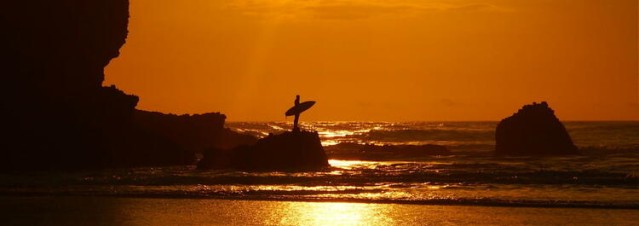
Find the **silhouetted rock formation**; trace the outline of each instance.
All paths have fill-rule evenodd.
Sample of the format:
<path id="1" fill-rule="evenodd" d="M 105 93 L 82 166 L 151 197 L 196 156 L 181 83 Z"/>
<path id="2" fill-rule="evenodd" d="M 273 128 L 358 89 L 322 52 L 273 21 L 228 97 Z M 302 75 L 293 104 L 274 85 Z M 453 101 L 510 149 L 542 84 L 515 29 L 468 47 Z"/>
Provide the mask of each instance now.
<path id="1" fill-rule="evenodd" d="M 535 103 L 531 105 L 526 105 L 515 114 L 501 121 L 498 125 L 496 131 L 496 153 L 503 155 L 553 155 L 578 154 L 577 148 L 573 143 L 563 124 L 556 118 L 553 110 L 549 108 L 547 102 L 543 102 L 539 104 Z"/>
<path id="2" fill-rule="evenodd" d="M 111 59 L 118 56 L 120 47 L 124 44 L 127 35 L 128 11 L 128 0 L 97 0 L 93 1 L 71 0 L 50 1 L 46 0 L 5 1 L 0 8 L 0 26 L 2 30 L 0 37 L 1 54 L 0 69 L 3 76 L 3 87 L 0 91 L 2 98 L 0 116 L 5 134 L 0 143 L 3 156 L 0 160 L 0 168 L 9 169 L 91 168 L 113 165 L 121 155 L 112 151 L 131 133 L 128 129 L 131 115 L 138 100 L 137 96 L 127 95 L 113 87 L 101 87 L 104 76 L 103 69 Z"/>
<path id="3" fill-rule="evenodd" d="M 0 72 L 4 86 L 0 90 L 0 121 L 3 131 L 0 141 L 0 169 L 9 170 L 30 169 L 75 169 L 138 166 L 189 164 L 195 160 L 194 149 L 207 147 L 213 138 L 208 136 L 223 132 L 224 115 L 178 118 L 172 116 L 147 114 L 134 111 L 139 97 L 126 94 L 115 87 L 102 87 L 104 76 L 103 70 L 112 58 L 119 56 L 119 49 L 126 41 L 129 12 L 129 0 L 39 0 L 17 1 L 3 1 L 0 7 L 0 27 L 2 31 L 0 38 Z M 182 134 L 171 134 L 170 129 L 176 129 Z M 227 133 L 229 139 L 234 138 L 231 133 Z"/>
<path id="4" fill-rule="evenodd" d="M 390 160 L 411 159 L 437 155 L 447 155 L 452 154 L 450 150 L 443 146 L 430 144 L 422 145 L 379 145 L 369 144 L 347 143 L 341 143 L 325 147 L 326 152 L 330 159 L 363 160 Z"/>
<path id="5" fill-rule="evenodd" d="M 214 169 L 231 168 L 249 170 L 309 170 L 318 169 L 329 166 L 327 157 L 321 144 L 318 134 L 315 132 L 286 132 L 281 134 L 268 136 L 259 140 L 253 145 L 240 146 L 230 150 L 211 149 L 205 153 L 203 158 L 198 165 L 198 169 Z"/>
<path id="6" fill-rule="evenodd" d="M 136 110 L 134 114 L 134 123 L 140 128 L 150 133 L 154 133 L 162 137 L 179 145 L 184 149 L 193 152 L 200 153 L 207 149 L 215 148 L 228 149 L 241 145 L 252 144 L 256 142 L 258 138 L 248 135 L 239 134 L 224 127 L 226 115 L 218 113 L 211 113 L 187 115 L 183 115 L 165 114 L 157 112 L 152 112 Z"/>

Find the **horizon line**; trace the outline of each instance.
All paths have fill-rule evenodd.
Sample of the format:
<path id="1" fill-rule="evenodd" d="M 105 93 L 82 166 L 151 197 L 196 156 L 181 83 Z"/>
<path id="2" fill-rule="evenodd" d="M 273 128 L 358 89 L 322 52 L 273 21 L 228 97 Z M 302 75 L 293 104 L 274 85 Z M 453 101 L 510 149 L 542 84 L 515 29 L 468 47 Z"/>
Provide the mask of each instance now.
<path id="1" fill-rule="evenodd" d="M 390 123 L 400 123 L 423 122 L 499 122 L 502 120 L 409 120 L 403 121 L 381 120 L 308 120 L 302 122 L 315 122 L 313 123 L 322 122 L 372 122 L 379 123 L 383 122 Z M 284 122 L 291 122 L 288 120 L 228 120 L 227 123 L 266 123 L 275 122 L 279 123 Z M 562 122 L 634 122 L 639 123 L 639 120 L 559 120 Z"/>

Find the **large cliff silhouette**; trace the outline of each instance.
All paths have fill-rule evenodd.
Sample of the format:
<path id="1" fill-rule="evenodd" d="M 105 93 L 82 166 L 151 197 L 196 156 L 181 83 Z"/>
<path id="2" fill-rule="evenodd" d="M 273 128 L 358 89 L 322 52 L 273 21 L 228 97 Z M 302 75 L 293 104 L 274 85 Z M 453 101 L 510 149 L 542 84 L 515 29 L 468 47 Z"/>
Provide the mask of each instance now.
<path id="1" fill-rule="evenodd" d="M 129 0 L 44 0 L 12 1 L 3 2 L 0 8 L 0 56 L 0 71 L 3 85 L 0 89 L 0 117 L 3 132 L 0 138 L 0 169 L 10 170 L 29 169 L 70 169 L 157 165 L 185 164 L 193 162 L 197 149 L 217 144 L 197 141 L 199 145 L 187 145 L 178 139 L 173 139 L 152 122 L 181 123 L 181 120 L 171 120 L 169 115 L 145 113 L 134 109 L 138 101 L 138 96 L 126 94 L 115 87 L 103 87 L 104 68 L 111 60 L 119 55 L 119 50 L 126 40 L 129 14 Z M 192 120 L 212 120 L 214 125 L 223 125 L 225 116 L 218 114 Z M 213 135 L 228 132 L 221 126 L 215 126 L 206 134 Z M 163 118 L 151 122 L 144 117 Z M 184 129 L 190 133 L 199 133 L 195 130 Z"/>

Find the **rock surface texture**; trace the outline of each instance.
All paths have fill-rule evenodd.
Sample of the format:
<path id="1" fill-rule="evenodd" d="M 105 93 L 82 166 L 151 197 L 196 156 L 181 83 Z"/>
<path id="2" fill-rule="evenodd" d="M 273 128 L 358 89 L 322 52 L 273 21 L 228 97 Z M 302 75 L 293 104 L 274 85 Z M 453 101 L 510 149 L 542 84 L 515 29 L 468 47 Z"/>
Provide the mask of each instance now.
<path id="1" fill-rule="evenodd" d="M 553 111 L 545 101 L 541 103 L 534 103 L 530 105 L 526 105 L 517 112 L 511 116 L 502 120 L 498 125 L 496 131 L 496 154 L 505 155 L 557 155 L 578 154 L 579 152 L 577 148 L 573 143 L 569 135 L 564 126 L 555 115 Z"/>

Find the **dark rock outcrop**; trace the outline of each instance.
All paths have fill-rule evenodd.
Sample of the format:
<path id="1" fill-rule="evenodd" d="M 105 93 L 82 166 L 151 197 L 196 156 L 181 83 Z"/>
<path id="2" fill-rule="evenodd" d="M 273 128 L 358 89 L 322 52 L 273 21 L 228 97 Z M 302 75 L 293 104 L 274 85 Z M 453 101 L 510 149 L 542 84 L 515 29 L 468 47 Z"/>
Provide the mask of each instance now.
<path id="1" fill-rule="evenodd" d="M 92 168 L 171 165 L 194 163 L 195 149 L 208 147 L 221 139 L 244 139 L 223 128 L 224 116 L 220 114 L 184 117 L 147 113 L 135 110 L 138 100 L 137 96 L 125 94 L 114 86 L 103 87 L 104 67 L 117 56 L 128 35 L 129 0 L 9 0 L 1 2 L 0 11 L 0 72 L 3 86 L 0 90 L 0 124 L 3 132 L 0 138 L 0 170 L 87 169 Z M 175 128 L 180 134 L 169 131 Z"/>
<path id="2" fill-rule="evenodd" d="M 102 87 L 104 76 L 103 70 L 112 58 L 116 57 L 127 36 L 128 12 L 128 0 L 97 0 L 93 1 L 73 0 L 50 1 L 46 0 L 16 1 L 12 0 L 1 3 L 0 11 L 0 57 L 0 61 L 3 84 L 0 95 L 4 99 L 0 103 L 0 118 L 4 130 L 0 143 L 1 154 L 0 169 L 54 169 L 96 168 L 113 165 L 129 151 L 120 148 L 133 132 L 130 126 L 131 115 L 138 101 L 136 96 L 126 94 L 113 87 Z M 171 145 L 157 145 L 167 148 Z"/>
<path id="3" fill-rule="evenodd" d="M 210 113 L 187 115 L 189 114 L 182 115 L 168 114 L 138 110 L 134 111 L 134 124 L 141 129 L 149 133 L 153 133 L 180 146 L 184 149 L 194 153 L 201 153 L 205 150 L 214 148 L 225 149 L 229 149 L 241 145 L 253 144 L 257 141 L 256 137 L 237 133 L 229 129 L 224 127 L 226 115 L 218 113 Z"/>
<path id="4" fill-rule="evenodd" d="M 436 155 L 447 155 L 452 154 L 450 150 L 443 146 L 430 144 L 422 145 L 379 145 L 369 144 L 347 143 L 341 143 L 325 147 L 326 152 L 330 159 L 361 160 L 395 160 L 419 158 Z"/>
<path id="5" fill-rule="evenodd" d="M 498 125 L 496 131 L 496 153 L 502 155 L 555 155 L 578 154 L 579 152 L 577 148 L 573 143 L 569 135 L 564 126 L 554 114 L 554 112 L 545 101 L 538 104 L 526 105 L 515 114 L 501 121 Z"/>
<path id="6" fill-rule="evenodd" d="M 318 134 L 315 132 L 303 132 L 286 132 L 281 134 L 268 136 L 259 140 L 253 145 L 248 145 L 240 146 L 230 150 L 214 149 L 205 152 L 204 157 L 198 165 L 198 169 L 216 169 L 231 168 L 247 170 L 309 170 L 320 169 L 329 166 L 327 157 L 321 144 Z"/>

